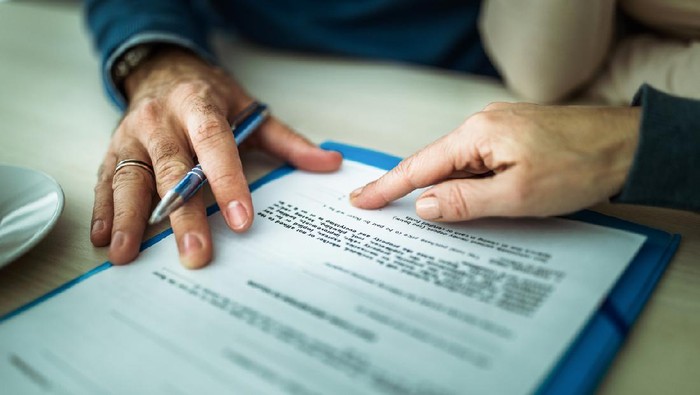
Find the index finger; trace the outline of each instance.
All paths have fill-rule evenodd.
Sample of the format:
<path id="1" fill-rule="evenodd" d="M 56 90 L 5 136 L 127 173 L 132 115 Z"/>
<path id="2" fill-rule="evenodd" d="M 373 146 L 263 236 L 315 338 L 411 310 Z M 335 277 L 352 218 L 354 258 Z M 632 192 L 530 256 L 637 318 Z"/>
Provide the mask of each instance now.
<path id="1" fill-rule="evenodd" d="M 363 187 L 357 189 L 351 193 L 350 200 L 353 205 L 360 208 L 373 209 L 384 207 L 389 203 L 406 195 L 416 189 L 432 185 L 448 177 L 456 170 L 456 159 L 452 147 L 452 133 L 439 139 L 407 158 L 401 161 L 398 165 L 378 179 L 367 184 Z"/>

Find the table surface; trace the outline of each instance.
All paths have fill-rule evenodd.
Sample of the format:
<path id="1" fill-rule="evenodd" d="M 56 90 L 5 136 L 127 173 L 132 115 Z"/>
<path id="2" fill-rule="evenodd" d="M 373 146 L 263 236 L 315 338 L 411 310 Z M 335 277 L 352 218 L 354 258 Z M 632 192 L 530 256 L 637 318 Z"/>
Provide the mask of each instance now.
<path id="1" fill-rule="evenodd" d="M 51 233 L 27 254 L 0 270 L 0 315 L 7 313 L 106 261 L 106 249 L 93 247 L 88 238 L 96 172 L 120 115 L 103 95 L 96 56 L 89 43 L 78 6 L 72 3 L 22 3 L 0 3 L 0 162 L 29 167 L 51 174 L 62 186 L 66 199 L 65 210 Z M 251 93 L 269 103 L 277 116 L 316 142 L 331 139 L 405 156 L 459 125 L 468 116 L 493 101 L 516 101 L 498 81 L 408 65 L 275 52 L 219 38 L 215 43 L 226 65 Z M 700 393 L 700 215 L 695 213 L 621 205 L 602 204 L 593 208 L 600 212 L 683 235 L 680 248 L 597 391 L 602 394 Z M 279 164 L 261 155 L 251 154 L 244 156 L 247 177 L 252 181 Z M 147 237 L 163 230 L 166 224 L 148 229 Z"/>

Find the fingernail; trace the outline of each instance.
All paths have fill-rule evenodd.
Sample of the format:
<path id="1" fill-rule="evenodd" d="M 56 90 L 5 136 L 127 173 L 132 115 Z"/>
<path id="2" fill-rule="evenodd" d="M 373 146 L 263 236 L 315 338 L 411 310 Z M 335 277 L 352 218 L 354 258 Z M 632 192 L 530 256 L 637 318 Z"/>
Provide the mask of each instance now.
<path id="1" fill-rule="evenodd" d="M 198 252 L 203 248 L 203 244 L 200 238 L 196 235 L 191 233 L 186 233 L 183 238 L 183 246 L 182 255 L 190 255 Z"/>
<path id="2" fill-rule="evenodd" d="M 231 227 L 236 230 L 241 229 L 247 224 L 248 218 L 248 214 L 244 206 L 238 201 L 233 201 L 228 204 L 227 209 L 227 218 Z"/>
<path id="3" fill-rule="evenodd" d="M 351 192 L 350 197 L 351 201 L 352 200 L 359 196 L 362 192 L 364 188 L 364 186 L 359 188 L 358 188 Z"/>
<path id="4" fill-rule="evenodd" d="M 416 205 L 416 211 L 419 216 L 424 219 L 431 220 L 437 219 L 441 218 L 441 214 L 438 199 L 434 197 L 425 197 L 417 200 Z"/>
<path id="5" fill-rule="evenodd" d="M 112 235 L 112 239 L 109 244 L 109 248 L 110 260 L 114 260 L 115 256 L 113 254 L 117 253 L 116 257 L 119 257 L 121 253 L 119 251 L 123 249 L 126 244 L 126 233 L 122 232 L 123 231 L 119 231 Z M 116 259 L 119 260 L 119 258 Z"/>
<path id="6" fill-rule="evenodd" d="M 105 226 L 104 221 L 100 219 L 96 220 L 92 223 L 91 232 L 93 234 L 101 232 L 104 228 Z"/>
<path id="7" fill-rule="evenodd" d="M 112 237 L 111 246 L 112 249 L 120 249 L 125 245 L 126 241 L 126 235 L 125 233 L 121 231 L 117 231 Z"/>
<path id="8" fill-rule="evenodd" d="M 203 244 L 201 239 L 197 234 L 188 233 L 184 235 L 182 241 L 182 245 L 180 253 L 180 260 L 184 266 L 190 268 L 194 268 L 199 266 L 198 262 L 194 259 L 203 248 Z"/>

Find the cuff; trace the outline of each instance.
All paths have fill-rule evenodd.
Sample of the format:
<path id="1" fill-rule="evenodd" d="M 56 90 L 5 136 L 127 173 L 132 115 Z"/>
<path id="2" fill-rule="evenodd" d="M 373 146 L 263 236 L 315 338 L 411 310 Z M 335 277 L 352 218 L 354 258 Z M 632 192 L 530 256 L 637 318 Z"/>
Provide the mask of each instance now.
<path id="1" fill-rule="evenodd" d="M 683 209 L 700 210 L 700 119 L 697 115 L 700 108 L 700 101 L 672 96 L 657 90 L 645 84 L 637 92 L 632 104 L 642 108 L 641 115 L 638 147 L 628 176 L 621 192 L 611 201 L 619 203 L 639 204 Z"/>

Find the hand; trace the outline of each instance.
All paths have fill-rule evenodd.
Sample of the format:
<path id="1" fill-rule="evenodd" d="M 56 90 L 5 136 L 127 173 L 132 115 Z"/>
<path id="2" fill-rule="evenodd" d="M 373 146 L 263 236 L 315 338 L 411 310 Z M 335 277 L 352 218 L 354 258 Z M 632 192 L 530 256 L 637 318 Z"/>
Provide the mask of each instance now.
<path id="1" fill-rule="evenodd" d="M 110 244 L 109 260 L 115 264 L 126 264 L 137 256 L 156 191 L 161 197 L 195 165 L 195 155 L 201 165 L 228 226 L 235 232 L 242 232 L 250 227 L 254 216 L 251 198 L 229 121 L 252 101 L 243 89 L 225 72 L 206 63 L 187 51 L 173 48 L 160 52 L 128 77 L 125 84 L 129 107 L 114 134 L 98 175 L 90 236 L 95 247 Z M 320 149 L 275 119 L 270 117 L 246 142 L 245 146 L 255 146 L 301 169 L 326 172 L 336 170 L 342 161 L 341 154 Z M 188 268 L 199 268 L 212 259 L 211 235 L 206 218 L 204 201 L 201 192 L 172 214 L 170 218 L 182 263 Z M 134 166 L 125 167 L 114 175 L 115 164 L 124 159 L 136 159 L 153 165 L 156 179 L 145 169 Z"/>
<path id="2" fill-rule="evenodd" d="M 416 212 L 423 219 L 437 221 L 459 221 L 485 217 L 549 216 L 569 213 L 605 200 L 619 192 L 629 171 L 637 145 L 640 114 L 639 108 L 617 107 L 541 106 L 529 104 L 494 103 L 466 120 L 459 128 L 404 160 L 382 177 L 353 192 L 350 197 L 353 205 L 369 209 L 380 208 L 418 188 L 435 185 L 421 194 L 416 203 Z"/>

